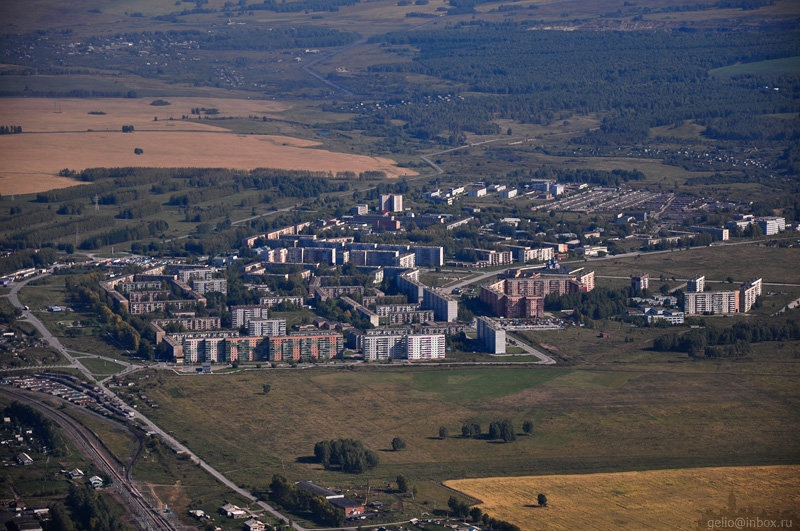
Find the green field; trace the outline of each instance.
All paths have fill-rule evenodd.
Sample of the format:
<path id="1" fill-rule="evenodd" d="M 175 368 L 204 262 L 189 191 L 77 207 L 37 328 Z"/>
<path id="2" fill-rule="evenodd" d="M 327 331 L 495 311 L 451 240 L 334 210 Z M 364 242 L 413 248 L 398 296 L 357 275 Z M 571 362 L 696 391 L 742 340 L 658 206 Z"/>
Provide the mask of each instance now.
<path id="1" fill-rule="evenodd" d="M 711 76 L 724 77 L 728 77 L 769 74 L 796 74 L 800 68 L 800 56 L 786 58 L 738 64 L 715 69 L 710 71 Z"/>
<path id="2" fill-rule="evenodd" d="M 800 457 L 800 448 L 792 435 L 799 426 L 795 411 L 799 398 L 795 376 L 768 365 L 754 375 L 740 372 L 735 363 L 699 362 L 687 371 L 668 364 L 632 367 L 625 371 L 528 367 L 520 368 L 391 368 L 275 370 L 208 376 L 177 376 L 163 371 L 147 379 L 130 378 L 136 383 L 131 396 L 140 390 L 162 406 L 151 417 L 239 484 L 262 486 L 278 471 L 295 480 L 312 479 L 328 485 L 344 486 L 391 480 L 401 472 L 415 482 L 504 475 L 633 470 L 729 464 L 793 463 Z M 315 441 L 343 437 L 358 438 L 381 456 L 379 468 L 358 476 L 323 471 L 319 465 L 309 461 Z M 485 431 L 490 421 L 510 418 L 519 432 L 524 420 L 533 420 L 536 434 L 505 444 L 459 437 L 462 422 L 479 422 Z M 391 452 L 391 439 L 398 436 L 408 442 L 406 450 Z M 216 427 L 225 423 L 227 437 L 219 439 Z M 449 430 L 448 439 L 438 439 L 439 425 Z M 265 382 L 272 387 L 267 395 L 261 391 Z M 432 501 L 446 493 L 431 493 Z"/>

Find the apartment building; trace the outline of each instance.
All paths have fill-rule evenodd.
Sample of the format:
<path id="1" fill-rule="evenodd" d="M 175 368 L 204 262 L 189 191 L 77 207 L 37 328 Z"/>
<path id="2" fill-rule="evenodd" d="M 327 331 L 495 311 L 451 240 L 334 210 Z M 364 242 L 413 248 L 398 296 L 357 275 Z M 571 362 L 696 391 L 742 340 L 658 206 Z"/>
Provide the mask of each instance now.
<path id="1" fill-rule="evenodd" d="M 379 210 L 387 211 L 392 212 L 403 212 L 403 196 L 398 194 L 381 194 L 380 197 L 380 206 Z"/>
<path id="2" fill-rule="evenodd" d="M 391 359 L 399 359 L 405 357 L 406 353 L 406 338 L 409 331 L 404 329 L 373 329 L 366 332 L 362 339 L 362 346 L 365 361 L 381 361 Z M 381 330 L 383 333 L 373 333 L 377 330 Z"/>
<path id="3" fill-rule="evenodd" d="M 196 279 L 191 281 L 192 289 L 200 294 L 204 294 L 212 292 L 218 292 L 223 294 L 227 294 L 227 279 L 216 279 L 200 280 Z"/>
<path id="4" fill-rule="evenodd" d="M 484 317 L 476 317 L 477 331 L 477 337 L 485 351 L 494 354 L 502 354 L 506 353 L 506 332 L 501 328 L 491 319 Z"/>
<path id="5" fill-rule="evenodd" d="M 756 302 L 757 297 L 762 294 L 762 278 L 752 279 L 742 284 L 740 290 L 740 311 L 744 312 L 748 312 Z"/>
<path id="6" fill-rule="evenodd" d="M 269 307 L 266 305 L 238 305 L 230 307 L 232 323 L 232 328 L 236 329 L 246 327 L 249 321 L 255 319 L 268 319 Z"/>
<path id="7" fill-rule="evenodd" d="M 251 319 L 248 323 L 248 336 L 279 336 L 286 335 L 286 319 Z"/>
<path id="8" fill-rule="evenodd" d="M 692 278 L 687 281 L 687 292 L 703 292 L 705 289 L 705 278 L 703 275 L 699 275 Z"/>
<path id="9" fill-rule="evenodd" d="M 406 338 L 406 359 L 411 360 L 444 359 L 446 346 L 445 341 L 445 336 L 442 334 L 428 334 L 424 335 L 408 335 Z"/>
<path id="10" fill-rule="evenodd" d="M 282 336 L 266 337 L 268 360 L 274 362 L 284 362 L 299 361 L 303 362 L 332 359 L 341 355 L 343 351 L 343 336 L 337 333 L 327 332 L 317 333 L 298 333 Z"/>
<path id="11" fill-rule="evenodd" d="M 740 293 L 737 289 L 733 291 L 693 292 L 689 292 L 685 294 L 685 300 L 684 311 L 686 315 L 695 315 L 707 313 L 718 314 L 722 314 L 735 313 L 740 311 Z"/>

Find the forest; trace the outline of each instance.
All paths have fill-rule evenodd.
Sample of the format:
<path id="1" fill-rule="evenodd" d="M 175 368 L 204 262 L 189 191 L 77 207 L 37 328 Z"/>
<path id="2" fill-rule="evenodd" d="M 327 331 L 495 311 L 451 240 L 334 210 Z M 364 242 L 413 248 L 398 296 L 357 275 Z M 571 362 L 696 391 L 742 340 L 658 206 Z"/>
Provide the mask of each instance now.
<path id="1" fill-rule="evenodd" d="M 370 66 L 371 76 L 360 77 L 354 91 L 386 102 L 378 109 L 361 107 L 364 116 L 354 119 L 352 128 L 367 128 L 375 136 L 386 135 L 388 130 L 403 138 L 452 143 L 466 131 L 478 134 L 495 133 L 493 119 L 504 118 L 526 123 L 549 123 L 564 111 L 582 114 L 611 111 L 598 129 L 575 141 L 586 144 L 637 143 L 647 138 L 648 128 L 692 119 L 708 127 L 709 138 L 766 142 L 795 137 L 798 133 L 797 121 L 759 118 L 766 114 L 798 112 L 795 95 L 800 87 L 798 75 L 766 74 L 727 77 L 711 75 L 713 69 L 737 63 L 748 63 L 800 55 L 798 32 L 780 27 L 771 32 L 684 31 L 662 32 L 531 31 L 527 24 L 462 23 L 443 29 L 391 33 L 370 39 L 388 50 L 419 49 L 413 60 Z M 435 99 L 431 89 L 408 81 L 410 73 L 450 81 L 453 92 L 470 94 Z M 403 126 L 389 126 L 390 120 L 403 120 Z M 340 110 L 350 112 L 357 109 L 340 105 Z M 336 78 L 345 86 L 349 80 Z"/>

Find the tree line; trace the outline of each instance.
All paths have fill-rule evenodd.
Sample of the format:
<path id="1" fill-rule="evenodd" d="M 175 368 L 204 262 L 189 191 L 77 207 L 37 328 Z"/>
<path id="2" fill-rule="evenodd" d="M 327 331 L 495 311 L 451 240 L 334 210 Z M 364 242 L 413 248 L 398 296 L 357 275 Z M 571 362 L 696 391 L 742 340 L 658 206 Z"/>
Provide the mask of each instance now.
<path id="1" fill-rule="evenodd" d="M 767 341 L 786 341 L 800 339 L 800 313 L 796 310 L 787 314 L 785 319 L 758 320 L 735 323 L 729 327 L 720 327 L 708 322 L 704 328 L 696 328 L 684 333 L 671 333 L 660 336 L 654 340 L 653 350 L 661 352 L 685 352 L 694 357 L 700 356 L 713 357 L 741 357 L 750 354 L 750 344 Z"/>

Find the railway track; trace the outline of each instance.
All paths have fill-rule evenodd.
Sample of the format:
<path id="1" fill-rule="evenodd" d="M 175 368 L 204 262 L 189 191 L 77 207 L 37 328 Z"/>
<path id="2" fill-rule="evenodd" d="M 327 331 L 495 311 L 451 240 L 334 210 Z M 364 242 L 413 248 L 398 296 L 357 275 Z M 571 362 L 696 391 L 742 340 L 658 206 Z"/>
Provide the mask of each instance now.
<path id="1" fill-rule="evenodd" d="M 44 416 L 58 425 L 62 430 L 74 443 L 80 452 L 108 476 L 130 510 L 131 514 L 136 516 L 136 523 L 141 529 L 150 530 L 177 530 L 176 526 L 156 508 L 152 506 L 128 477 L 120 470 L 122 465 L 106 448 L 93 432 L 64 412 L 47 404 L 36 394 L 17 389 L 12 390 L 0 388 L 0 394 L 18 402 L 25 404 L 41 412 Z"/>

